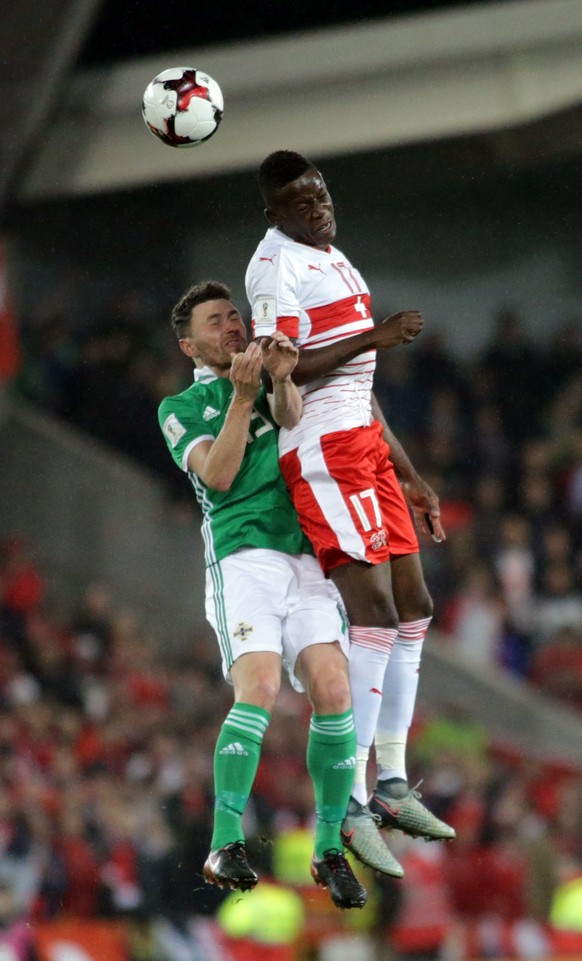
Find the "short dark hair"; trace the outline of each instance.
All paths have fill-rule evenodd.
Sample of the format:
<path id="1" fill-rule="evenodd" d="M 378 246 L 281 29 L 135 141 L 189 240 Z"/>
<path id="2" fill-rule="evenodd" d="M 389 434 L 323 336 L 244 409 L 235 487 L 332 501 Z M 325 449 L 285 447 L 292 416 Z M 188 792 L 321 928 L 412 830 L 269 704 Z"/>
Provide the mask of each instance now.
<path id="1" fill-rule="evenodd" d="M 305 173 L 309 169 L 315 166 L 312 162 L 302 155 L 296 152 L 288 150 L 279 150 L 270 154 L 264 159 L 259 168 L 259 185 L 265 203 L 269 204 L 276 192 Z"/>
<path id="2" fill-rule="evenodd" d="M 192 310 L 197 306 L 208 301 L 220 299 L 232 300 L 230 289 L 223 283 L 212 280 L 205 280 L 191 287 L 180 299 L 173 308 L 171 314 L 171 324 L 179 340 L 184 337 L 191 320 Z"/>

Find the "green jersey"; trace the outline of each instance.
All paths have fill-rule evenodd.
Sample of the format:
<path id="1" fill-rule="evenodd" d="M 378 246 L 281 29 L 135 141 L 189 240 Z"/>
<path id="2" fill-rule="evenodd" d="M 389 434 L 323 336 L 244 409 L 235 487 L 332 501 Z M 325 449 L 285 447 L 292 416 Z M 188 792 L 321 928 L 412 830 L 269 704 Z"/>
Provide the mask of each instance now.
<path id="1" fill-rule="evenodd" d="M 216 439 L 223 425 L 233 394 L 233 386 L 229 379 L 217 377 L 209 368 L 195 370 L 195 383 L 178 395 L 166 398 L 161 402 L 158 413 L 160 425 L 172 456 L 178 466 L 188 474 L 203 513 L 202 534 L 205 546 L 205 562 L 207 566 L 239 550 L 246 548 L 267 548 L 290 554 L 313 553 L 313 549 L 301 529 L 278 464 L 278 429 L 272 417 L 265 392 L 261 387 L 252 411 L 245 454 L 234 483 L 228 491 L 220 492 L 208 487 L 194 472 L 188 471 L 187 462 L 190 451 L 201 441 Z"/>

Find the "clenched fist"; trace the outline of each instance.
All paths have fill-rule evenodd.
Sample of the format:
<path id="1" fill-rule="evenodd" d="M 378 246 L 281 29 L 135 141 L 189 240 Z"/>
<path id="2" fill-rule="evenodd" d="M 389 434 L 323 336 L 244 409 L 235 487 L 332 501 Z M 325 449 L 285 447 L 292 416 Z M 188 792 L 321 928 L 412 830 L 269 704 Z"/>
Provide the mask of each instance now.
<path id="1" fill-rule="evenodd" d="M 423 321 L 422 314 L 415 310 L 408 310 L 399 312 L 387 318 L 374 328 L 374 345 L 377 349 L 393 347 L 397 345 L 410 343 L 421 331 L 423 327 Z"/>

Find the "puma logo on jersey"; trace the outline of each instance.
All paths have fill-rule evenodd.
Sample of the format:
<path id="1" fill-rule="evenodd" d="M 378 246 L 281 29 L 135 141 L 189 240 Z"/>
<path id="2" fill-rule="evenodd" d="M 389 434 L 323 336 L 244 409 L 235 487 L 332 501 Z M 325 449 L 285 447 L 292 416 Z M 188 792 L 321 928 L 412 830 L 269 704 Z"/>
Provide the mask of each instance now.
<path id="1" fill-rule="evenodd" d="M 308 266 L 308 270 L 318 271 L 323 273 L 323 269 L 318 265 L 314 265 L 310 264 Z"/>
<path id="2" fill-rule="evenodd" d="M 276 254 L 274 254 L 272 258 L 268 257 L 261 256 L 259 259 L 260 262 L 265 261 L 269 262 L 273 265 Z"/>
<path id="3" fill-rule="evenodd" d="M 216 409 L 211 406 L 207 406 L 203 413 L 203 418 L 205 421 L 209 421 L 214 418 L 220 415 L 220 411 Z"/>

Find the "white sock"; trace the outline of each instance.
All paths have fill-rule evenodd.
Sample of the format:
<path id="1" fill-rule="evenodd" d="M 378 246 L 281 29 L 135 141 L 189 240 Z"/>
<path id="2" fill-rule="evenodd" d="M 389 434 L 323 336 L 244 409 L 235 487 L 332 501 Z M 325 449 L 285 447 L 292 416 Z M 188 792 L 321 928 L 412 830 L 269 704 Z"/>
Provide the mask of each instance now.
<path id="1" fill-rule="evenodd" d="M 407 780 L 405 756 L 408 731 L 412 721 L 415 707 L 423 642 L 431 620 L 431 617 L 400 624 L 384 677 L 383 696 L 378 714 L 375 744 L 378 769 L 378 780 L 393 778 L 400 778 Z"/>
<path id="2" fill-rule="evenodd" d="M 351 791 L 351 796 L 355 798 L 359 803 L 365 805 L 368 797 L 367 778 L 367 772 L 369 752 L 369 748 L 364 748 L 357 744 L 356 751 L 356 765 L 354 775 L 354 779 Z"/>
<path id="3" fill-rule="evenodd" d="M 356 768 L 352 796 L 362 804 L 366 804 L 368 795 L 366 779 L 366 773 L 369 751 L 374 739 L 382 698 L 383 682 L 390 651 L 397 633 L 396 629 L 357 627 L 350 627 L 350 650 L 349 673 L 353 712 L 357 743 L 356 754 Z"/>
<path id="4" fill-rule="evenodd" d="M 407 732 L 394 733 L 377 730 L 374 738 L 378 771 L 376 780 L 385 780 L 391 778 L 400 778 L 407 781 L 406 766 L 406 756 Z"/>

